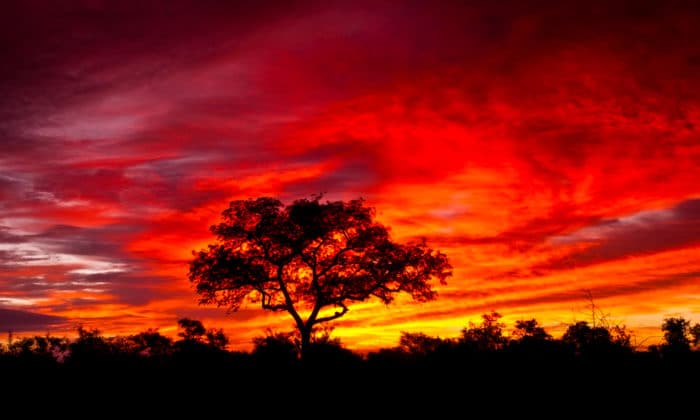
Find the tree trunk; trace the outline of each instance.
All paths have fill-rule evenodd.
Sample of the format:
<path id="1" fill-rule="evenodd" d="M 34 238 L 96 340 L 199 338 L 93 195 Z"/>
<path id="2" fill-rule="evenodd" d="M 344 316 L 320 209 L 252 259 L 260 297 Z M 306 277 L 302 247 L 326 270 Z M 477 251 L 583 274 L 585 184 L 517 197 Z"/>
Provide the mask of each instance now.
<path id="1" fill-rule="evenodd" d="M 303 361 L 308 359 L 308 351 L 310 347 L 311 333 L 311 326 L 305 326 L 302 328 L 300 328 L 301 340 L 301 345 L 300 352 L 301 360 Z"/>

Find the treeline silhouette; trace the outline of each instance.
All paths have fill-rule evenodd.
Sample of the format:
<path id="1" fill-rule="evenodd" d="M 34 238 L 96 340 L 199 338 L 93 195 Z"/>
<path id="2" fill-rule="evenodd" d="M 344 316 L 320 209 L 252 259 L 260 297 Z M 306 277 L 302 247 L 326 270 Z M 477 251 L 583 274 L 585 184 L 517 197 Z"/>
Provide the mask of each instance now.
<path id="1" fill-rule="evenodd" d="M 100 366 L 125 367 L 200 367 L 214 364 L 220 367 L 236 367 L 242 369 L 329 366 L 336 368 L 349 367 L 392 368 L 408 365 L 455 366 L 478 365 L 487 362 L 528 365 L 558 364 L 625 363 L 640 361 L 655 363 L 700 361 L 700 325 L 681 317 L 667 317 L 661 325 L 662 343 L 642 348 L 633 344 L 633 336 L 624 326 L 582 321 L 570 324 L 560 338 L 555 338 L 535 319 L 518 320 L 510 331 L 496 311 L 482 315 L 481 323 L 469 323 L 457 338 L 439 338 L 420 333 L 403 332 L 396 347 L 378 350 L 362 355 L 344 347 L 339 339 L 331 337 L 331 328 L 315 331 L 306 359 L 300 359 L 300 338 L 296 332 L 271 332 L 253 339 L 253 351 L 247 352 L 226 350 L 230 340 L 221 329 L 208 329 L 198 320 L 183 318 L 178 321 L 178 339 L 174 340 L 153 329 L 127 336 L 104 337 L 97 329 L 78 327 L 78 337 L 74 339 L 56 337 L 49 335 L 14 339 L 10 333 L 7 344 L 0 344 L 0 370 L 31 367 L 59 367 L 63 369 Z"/>
<path id="2" fill-rule="evenodd" d="M 230 405 L 246 406 L 256 401 L 265 412 L 283 415 L 300 401 L 314 401 L 309 418 L 327 418 L 323 407 L 342 407 L 345 414 L 361 415 L 371 409 L 391 415 L 450 414 L 456 401 L 475 406 L 468 410 L 484 410 L 496 413 L 541 413 L 547 402 L 554 402 L 578 413 L 616 412 L 628 416 L 633 409 L 667 401 L 690 401 L 697 389 L 683 384 L 700 376 L 700 326 L 680 317 L 667 318 L 662 323 L 663 342 L 644 348 L 635 348 L 633 336 L 622 326 L 583 321 L 571 323 L 560 338 L 553 337 L 534 319 L 519 320 L 509 329 L 496 311 L 483 315 L 481 322 L 468 324 L 457 338 L 440 338 L 421 333 L 403 332 L 396 346 L 362 355 L 345 347 L 328 329 L 316 330 L 303 359 L 300 355 L 300 338 L 297 332 L 271 332 L 254 339 L 252 351 L 228 351 L 228 339 L 221 329 L 206 328 L 199 320 L 179 319 L 179 334 L 174 340 L 153 329 L 127 336 L 107 337 L 94 329 L 80 327 L 75 339 L 41 336 L 8 339 L 0 352 L 0 393 L 6 402 L 27 398 L 64 405 L 77 399 L 116 410 L 120 408 L 125 416 L 145 409 L 162 417 L 166 408 L 179 417 L 181 410 L 226 414 Z M 166 396 L 166 407 L 156 395 Z"/>

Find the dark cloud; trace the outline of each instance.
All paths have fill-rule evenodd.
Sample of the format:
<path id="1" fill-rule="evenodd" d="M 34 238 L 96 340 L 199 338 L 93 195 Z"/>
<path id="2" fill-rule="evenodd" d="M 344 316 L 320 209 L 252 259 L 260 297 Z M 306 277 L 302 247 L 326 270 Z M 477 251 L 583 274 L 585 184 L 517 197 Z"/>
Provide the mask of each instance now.
<path id="1" fill-rule="evenodd" d="M 13 333 L 34 332 L 43 330 L 48 331 L 61 325 L 69 321 L 65 318 L 56 316 L 40 314 L 21 310 L 7 309 L 0 308 L 0 329 L 3 331 L 12 331 Z"/>
<path id="2" fill-rule="evenodd" d="M 137 272 L 128 271 L 124 272 L 112 272 L 93 274 L 70 274 L 67 278 L 71 281 L 76 283 L 82 288 L 91 287 L 100 289 L 101 293 L 105 293 L 111 296 L 119 303 L 136 306 L 140 306 L 161 298 L 164 292 L 168 292 L 170 299 L 179 295 L 174 291 L 168 291 L 168 287 L 181 282 L 185 283 L 184 279 L 175 278 L 163 276 L 153 276 L 147 277 Z M 187 296 L 192 296 L 189 292 Z"/>
<path id="3" fill-rule="evenodd" d="M 48 282 L 43 277 L 39 276 L 28 277 L 24 276 L 14 276 L 10 279 L 0 279 L 0 284 L 2 284 L 2 289 L 6 291 L 10 291 L 18 293 L 21 297 L 44 297 L 48 291 L 61 290 L 69 284 L 65 282 Z"/>
<path id="4" fill-rule="evenodd" d="M 54 96 L 64 94 L 79 82 L 81 95 L 100 94 L 112 83 L 119 80 L 120 72 L 110 78 L 103 77 L 111 71 L 129 69 L 147 80 L 160 75 L 164 64 L 174 65 L 184 59 L 204 58 L 211 54 L 213 47 L 235 46 L 238 35 L 289 12 L 289 8 L 272 2 L 262 7 L 253 7 L 243 4 L 197 4 L 183 1 L 125 5 L 112 4 L 94 5 L 83 2 L 68 4 L 32 1 L 15 3 L 4 10 L 2 22 L 3 62 L 14 63 L 11 68 L 7 67 L 2 79 L 16 86 L 34 84 L 36 89 L 51 85 Z M 216 44 L 206 44 L 216 40 Z"/>
<path id="5" fill-rule="evenodd" d="M 605 221 L 601 222 L 596 214 L 586 215 L 576 214 L 576 208 L 568 207 L 553 208 L 549 213 L 549 217 L 538 217 L 527 220 L 522 224 L 510 227 L 492 236 L 478 236 L 449 234 L 426 236 L 428 242 L 450 247 L 466 247 L 484 245 L 502 245 L 522 253 L 530 250 L 534 247 L 543 244 L 552 237 L 564 234 L 592 224 L 603 224 L 610 223 Z M 413 239 L 420 239 L 419 236 Z"/>
<path id="6" fill-rule="evenodd" d="M 142 226 L 127 223 L 116 225 L 106 225 L 98 227 L 83 227 L 67 225 L 55 225 L 39 234 L 26 236 L 26 239 L 41 246 L 54 253 L 106 257 L 114 261 L 130 261 L 128 254 L 124 249 L 124 245 L 128 239 L 142 230 Z"/>
<path id="7" fill-rule="evenodd" d="M 0 270 L 7 270 L 24 264 L 39 263 L 48 264 L 51 260 L 51 256 L 35 249 L 19 248 L 6 250 L 0 250 Z"/>
<path id="8" fill-rule="evenodd" d="M 12 233 L 12 231 L 9 227 L 0 225 L 0 244 L 16 244 L 25 242 L 27 240 L 23 236 Z"/>
<path id="9" fill-rule="evenodd" d="M 115 202 L 119 202 L 119 192 L 128 189 L 131 185 L 131 181 L 125 177 L 122 171 L 104 168 L 100 169 L 80 169 L 68 167 L 58 168 L 35 180 L 34 185 L 34 190 L 49 192 L 56 198 L 60 200 L 73 200 L 77 199 Z"/>
<path id="10" fill-rule="evenodd" d="M 700 244 L 700 199 L 685 200 L 671 209 L 645 212 L 620 219 L 606 220 L 563 236 L 554 238 L 556 243 L 573 243 L 578 242 L 591 244 L 585 250 L 576 252 L 565 257 L 551 260 L 535 269 L 543 270 L 554 269 L 568 269 L 574 266 L 584 266 L 642 254 L 649 254 Z"/>
<path id="11" fill-rule="evenodd" d="M 0 213 L 4 211 L 4 209 L 11 207 L 15 202 L 23 199 L 26 193 L 27 183 L 26 181 L 12 173 L 5 173 L 7 174 L 0 173 Z M 0 162 L 2 162 L 1 157 Z"/>

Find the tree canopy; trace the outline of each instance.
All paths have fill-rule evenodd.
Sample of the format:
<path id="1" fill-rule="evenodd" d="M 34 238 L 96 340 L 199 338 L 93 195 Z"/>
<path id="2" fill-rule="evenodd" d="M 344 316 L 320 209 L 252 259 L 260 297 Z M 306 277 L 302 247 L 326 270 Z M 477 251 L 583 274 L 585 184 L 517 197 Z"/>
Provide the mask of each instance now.
<path id="1" fill-rule="evenodd" d="M 442 283 L 451 275 L 451 266 L 446 255 L 427 246 L 425 241 L 403 244 L 392 241 L 388 228 L 374 220 L 375 211 L 362 200 L 323 202 L 319 196 L 311 199 L 302 199 L 285 206 L 281 201 L 268 197 L 233 201 L 223 213 L 221 223 L 210 227 L 218 241 L 193 254 L 189 277 L 200 297 L 200 304 L 217 304 L 235 312 L 247 301 L 257 303 L 264 309 L 272 311 L 286 311 L 291 315 L 301 336 L 301 353 L 308 346 L 314 326 L 340 318 L 348 312 L 348 305 L 374 297 L 389 305 L 397 293 L 406 293 L 418 301 L 427 301 L 437 297 L 430 281 L 434 279 Z"/>

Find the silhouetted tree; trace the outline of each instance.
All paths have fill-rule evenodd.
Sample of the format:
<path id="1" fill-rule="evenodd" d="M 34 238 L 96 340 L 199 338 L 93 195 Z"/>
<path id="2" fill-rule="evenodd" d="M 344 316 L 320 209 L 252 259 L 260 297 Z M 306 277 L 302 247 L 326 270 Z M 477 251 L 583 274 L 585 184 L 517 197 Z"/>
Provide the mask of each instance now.
<path id="1" fill-rule="evenodd" d="M 618 347 L 627 350 L 632 350 L 632 335 L 625 325 L 616 325 L 607 327 L 610 332 L 612 339 L 613 343 Z"/>
<path id="2" fill-rule="evenodd" d="M 12 342 L 9 346 L 9 352 L 14 355 L 24 356 L 28 356 L 34 353 L 37 347 L 35 339 L 31 337 L 24 337 Z"/>
<path id="3" fill-rule="evenodd" d="M 190 342 L 202 342 L 206 332 L 205 328 L 201 321 L 188 318 L 182 318 L 178 320 L 178 327 L 183 330 L 177 334 L 185 341 Z"/>
<path id="4" fill-rule="evenodd" d="M 562 337 L 562 342 L 571 346 L 576 353 L 586 355 L 598 355 L 609 354 L 624 351 L 626 352 L 631 351 L 630 342 L 631 337 L 624 327 L 620 326 L 611 327 L 599 326 L 592 327 L 585 321 L 580 321 L 570 325 Z"/>
<path id="5" fill-rule="evenodd" d="M 691 325 L 689 321 L 682 317 L 668 317 L 670 318 L 665 318 L 661 327 L 664 333 L 664 342 L 661 347 L 662 351 L 668 353 L 684 353 L 690 351 L 690 331 Z"/>
<path id="6" fill-rule="evenodd" d="M 48 333 L 45 337 L 48 342 L 48 347 L 47 351 L 56 361 L 60 363 L 64 362 L 66 357 L 70 354 L 70 340 L 65 337 L 58 337 L 50 336 Z"/>
<path id="7" fill-rule="evenodd" d="M 252 353 L 253 359 L 259 362 L 264 367 L 291 366 L 297 361 L 301 343 L 298 331 L 288 332 L 273 332 L 268 330 L 266 335 L 254 338 L 254 348 Z M 308 358 L 307 360 L 320 366 L 331 364 L 335 367 L 346 366 L 360 362 L 362 358 L 343 346 L 340 340 L 330 336 L 332 328 L 318 328 L 312 334 L 311 340 L 306 350 Z"/>
<path id="8" fill-rule="evenodd" d="M 334 329 L 332 325 L 323 324 L 315 327 L 312 332 L 311 341 L 307 349 L 308 360 L 315 363 L 319 366 L 329 365 L 338 366 L 349 366 L 362 360 L 362 358 L 349 349 L 345 348 L 339 338 L 331 336 Z M 298 350 L 301 351 L 301 339 L 297 330 L 293 333 L 294 341 Z"/>
<path id="9" fill-rule="evenodd" d="M 348 304 L 376 297 L 388 305 L 397 293 L 406 292 L 419 302 L 433 299 L 436 295 L 429 282 L 433 277 L 443 283 L 452 271 L 446 255 L 428 248 L 424 242 L 403 245 L 393 242 L 386 227 L 374 221 L 374 210 L 366 206 L 362 200 L 322 202 L 320 197 L 298 200 L 287 207 L 273 197 L 233 201 L 223 213 L 223 222 L 210 228 L 219 240 L 207 249 L 194 253 L 195 257 L 190 266 L 189 278 L 195 285 L 201 304 L 217 304 L 235 312 L 247 300 L 259 303 L 264 310 L 289 312 L 300 335 L 302 358 L 310 342 L 314 326 L 339 318 L 348 313 Z"/>
<path id="10" fill-rule="evenodd" d="M 131 340 L 135 343 L 137 352 L 143 356 L 156 357 L 162 357 L 171 353 L 173 343 L 171 339 L 161 334 L 156 330 L 150 328 L 146 331 L 138 334 L 131 337 Z"/>
<path id="11" fill-rule="evenodd" d="M 569 325 L 562 337 L 562 341 L 573 346 L 577 352 L 585 352 L 588 350 L 605 345 L 611 342 L 611 335 L 607 329 L 600 327 L 591 327 L 587 321 L 580 321 L 570 325 Z"/>
<path id="12" fill-rule="evenodd" d="M 220 350 L 224 350 L 229 343 L 228 337 L 224 334 L 223 329 L 208 329 L 206 333 L 207 341 L 210 346 L 216 349 Z"/>
<path id="13" fill-rule="evenodd" d="M 413 356 L 425 357 L 438 351 L 442 347 L 446 345 L 446 341 L 438 337 L 432 337 L 422 333 L 414 333 L 402 332 L 399 341 L 399 349 L 403 352 Z"/>
<path id="14" fill-rule="evenodd" d="M 201 321 L 188 318 L 183 318 L 178 321 L 178 325 L 182 330 L 178 335 L 183 339 L 177 343 L 179 348 L 190 352 L 195 351 L 201 351 L 206 350 L 205 348 L 224 351 L 229 342 L 228 337 L 226 337 L 222 329 L 206 329 Z"/>
<path id="15" fill-rule="evenodd" d="M 552 338 L 550 334 L 546 332 L 544 328 L 540 326 L 537 320 L 533 318 L 529 320 L 520 320 L 516 321 L 515 328 L 513 332 L 513 338 L 520 340 L 548 340 Z"/>
<path id="16" fill-rule="evenodd" d="M 511 335 L 511 339 L 508 344 L 508 349 L 510 354 L 526 357 L 530 361 L 541 361 L 548 357 L 551 361 L 552 356 L 558 356 L 562 354 L 561 343 L 559 340 L 554 340 L 552 336 L 541 326 L 535 318 L 527 320 L 520 320 L 516 321 L 514 330 Z"/>
<path id="17" fill-rule="evenodd" d="M 75 363 L 93 362 L 110 356 L 111 352 L 111 346 L 101 334 L 99 330 L 95 329 L 89 329 L 79 325 L 78 330 L 78 337 L 74 342 L 70 344 L 70 360 Z"/>
<path id="18" fill-rule="evenodd" d="M 692 341 L 693 345 L 697 347 L 698 346 L 700 345 L 700 323 L 697 323 L 690 328 L 690 333 L 692 337 Z"/>
<path id="19" fill-rule="evenodd" d="M 362 357 L 349 349 L 345 348 L 340 340 L 335 339 L 323 342 L 314 342 L 313 340 L 307 350 L 307 354 L 311 357 L 307 359 L 315 363 L 320 366 L 350 366 L 362 362 Z"/>
<path id="20" fill-rule="evenodd" d="M 68 340 L 49 336 L 48 334 L 44 336 L 23 337 L 14 340 L 8 345 L 7 349 L 0 349 L 0 355 L 8 356 L 16 362 L 24 363 L 28 366 L 39 366 L 48 367 L 53 366 L 58 362 L 63 362 L 63 358 L 67 349 Z"/>
<path id="21" fill-rule="evenodd" d="M 274 333 L 269 331 L 267 335 L 259 337 L 253 338 L 254 348 L 252 352 L 254 360 L 267 364 L 280 365 L 278 364 L 288 365 L 297 360 L 298 349 L 293 340 L 293 334 L 289 333 Z"/>
<path id="22" fill-rule="evenodd" d="M 492 351 L 501 349 L 505 345 L 507 341 L 503 334 L 504 324 L 499 321 L 503 316 L 497 312 L 493 311 L 491 313 L 482 315 L 482 323 L 479 325 L 470 322 L 469 327 L 462 330 L 462 336 L 460 340 L 461 344 L 471 349 L 479 351 Z"/>

